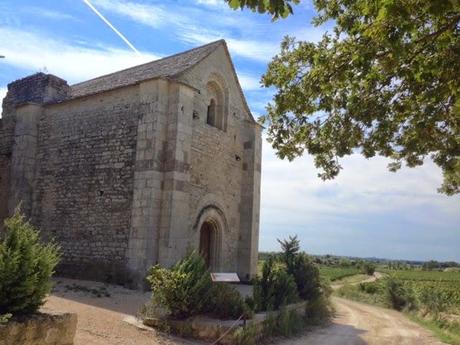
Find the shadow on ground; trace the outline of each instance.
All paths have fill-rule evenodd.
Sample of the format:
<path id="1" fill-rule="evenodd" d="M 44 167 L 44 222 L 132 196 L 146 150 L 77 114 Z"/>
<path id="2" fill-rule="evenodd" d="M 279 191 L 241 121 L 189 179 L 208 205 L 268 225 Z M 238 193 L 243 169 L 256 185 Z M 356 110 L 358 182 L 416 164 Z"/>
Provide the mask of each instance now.
<path id="1" fill-rule="evenodd" d="M 97 282 L 55 277 L 54 282 L 54 286 L 52 291 L 52 295 L 57 297 L 71 300 L 75 302 L 109 310 L 128 315 L 136 315 L 145 303 L 150 300 L 150 293 L 134 290 L 127 289 L 120 286 L 113 285 Z"/>

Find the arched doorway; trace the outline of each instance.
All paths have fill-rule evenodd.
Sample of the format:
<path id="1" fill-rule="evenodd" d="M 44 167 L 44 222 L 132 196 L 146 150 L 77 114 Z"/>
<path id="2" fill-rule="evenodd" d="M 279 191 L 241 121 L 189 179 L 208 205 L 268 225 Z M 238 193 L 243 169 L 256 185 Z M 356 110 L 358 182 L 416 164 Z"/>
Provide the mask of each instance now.
<path id="1" fill-rule="evenodd" d="M 209 221 L 205 221 L 202 225 L 200 231 L 200 237 L 199 252 L 203 257 L 205 261 L 208 268 L 214 268 L 215 262 L 216 241 L 217 231 L 215 224 Z"/>

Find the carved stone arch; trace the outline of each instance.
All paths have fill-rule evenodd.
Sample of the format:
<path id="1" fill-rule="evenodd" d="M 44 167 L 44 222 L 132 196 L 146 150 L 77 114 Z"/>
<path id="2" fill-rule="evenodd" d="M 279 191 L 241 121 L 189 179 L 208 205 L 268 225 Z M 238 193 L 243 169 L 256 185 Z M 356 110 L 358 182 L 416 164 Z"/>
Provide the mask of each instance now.
<path id="1" fill-rule="evenodd" d="M 228 107 L 228 88 L 224 78 L 219 74 L 214 72 L 209 74 L 206 85 L 206 96 L 205 103 L 206 101 L 207 111 L 206 122 L 210 125 L 218 128 L 225 131 L 227 127 Z"/>
<path id="2" fill-rule="evenodd" d="M 224 212 L 218 204 L 211 201 L 210 199 L 216 199 L 208 197 L 200 203 L 193 227 L 196 246 L 206 260 L 208 265 L 211 270 L 216 272 L 221 270 L 223 261 L 222 253 L 224 240 L 229 229 L 226 217 Z"/>

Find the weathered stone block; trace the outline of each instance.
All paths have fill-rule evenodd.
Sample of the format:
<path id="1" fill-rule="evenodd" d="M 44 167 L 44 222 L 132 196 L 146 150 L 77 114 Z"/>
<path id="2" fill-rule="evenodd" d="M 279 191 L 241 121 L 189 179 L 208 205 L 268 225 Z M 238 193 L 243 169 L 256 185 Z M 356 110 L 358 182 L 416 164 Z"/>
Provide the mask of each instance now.
<path id="1" fill-rule="evenodd" d="M 73 345 L 74 338 L 77 324 L 77 315 L 70 313 L 41 313 L 19 319 L 13 319 L 4 325 L 0 325 L 0 345 Z"/>

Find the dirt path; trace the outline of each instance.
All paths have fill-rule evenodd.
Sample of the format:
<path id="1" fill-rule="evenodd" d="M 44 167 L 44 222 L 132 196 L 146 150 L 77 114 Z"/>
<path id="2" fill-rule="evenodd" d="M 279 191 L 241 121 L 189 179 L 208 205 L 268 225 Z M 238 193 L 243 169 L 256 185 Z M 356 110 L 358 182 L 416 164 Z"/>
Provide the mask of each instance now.
<path id="1" fill-rule="evenodd" d="M 370 276 L 366 279 L 361 280 L 356 282 L 348 283 L 350 282 L 345 282 L 341 283 L 340 281 L 337 283 L 332 284 L 331 286 L 333 290 L 337 290 L 338 289 L 344 285 L 356 285 L 362 283 L 366 283 L 375 281 L 378 279 L 382 278 L 384 275 L 384 274 L 379 272 L 375 272 L 372 276 Z"/>
<path id="2" fill-rule="evenodd" d="M 439 345 L 443 344 L 436 339 L 426 330 L 409 320 L 401 313 L 391 310 L 363 304 L 336 297 L 332 297 L 333 303 L 336 309 L 336 315 L 333 320 L 331 325 L 308 333 L 300 338 L 286 340 L 277 343 L 277 345 Z"/>
<path id="3" fill-rule="evenodd" d="M 149 299 L 149 294 L 145 294 L 115 286 L 92 282 L 67 279 L 58 279 L 59 283 L 55 288 L 51 296 L 49 296 L 43 309 L 77 313 L 78 317 L 77 330 L 74 345 L 197 345 L 202 343 L 189 341 L 156 333 L 152 331 L 142 331 L 122 321 L 125 317 L 136 314 L 142 304 Z"/>
<path id="4" fill-rule="evenodd" d="M 59 279 L 59 283 L 45 304 L 44 309 L 73 312 L 78 314 L 78 322 L 74 345 L 200 345 L 204 343 L 166 336 L 152 331 L 142 331 L 122 321 L 128 316 L 136 314 L 142 304 L 149 299 L 149 294 L 144 294 L 120 287 L 85 281 L 65 279 Z M 442 345 L 430 333 L 407 319 L 400 313 L 390 310 L 333 297 L 333 302 L 336 309 L 336 314 L 331 325 L 308 333 L 299 338 L 276 341 L 276 345 Z"/>

